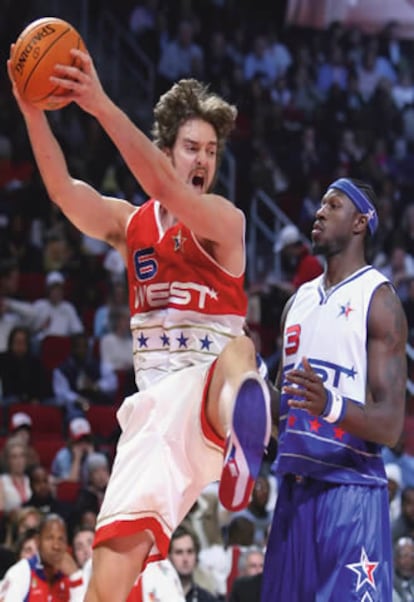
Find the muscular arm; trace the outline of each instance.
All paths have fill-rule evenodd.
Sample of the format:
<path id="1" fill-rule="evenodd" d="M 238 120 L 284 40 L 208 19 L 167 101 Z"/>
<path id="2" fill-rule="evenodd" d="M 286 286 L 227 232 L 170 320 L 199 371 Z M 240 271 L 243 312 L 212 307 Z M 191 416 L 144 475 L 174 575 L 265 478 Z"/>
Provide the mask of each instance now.
<path id="1" fill-rule="evenodd" d="M 346 415 L 343 421 L 343 427 L 350 432 L 364 439 L 391 446 L 395 445 L 402 430 L 405 411 L 405 405 L 407 370 L 406 354 L 407 326 L 405 314 L 398 297 L 390 287 L 383 285 L 375 293 L 371 306 L 368 323 L 368 375 L 367 398 L 365 406 L 358 404 L 348 404 Z"/>
<path id="2" fill-rule="evenodd" d="M 51 129 L 45 114 L 21 99 L 10 75 L 16 100 L 24 117 L 29 137 L 38 168 L 50 198 L 57 204 L 72 223 L 80 230 L 90 236 L 104 240 L 116 247 L 125 258 L 124 244 L 126 223 L 129 216 L 135 208 L 130 203 L 114 198 L 101 196 L 98 192 L 86 183 L 71 177 L 62 151 Z M 7 64 L 10 72 L 10 62 Z"/>
<path id="3" fill-rule="evenodd" d="M 90 236 L 104 240 L 116 246 L 122 241 L 125 235 L 126 221 L 134 209 L 132 205 L 119 199 L 101 196 L 97 191 L 86 183 L 71 177 L 62 151 L 50 128 L 45 114 L 38 112 L 25 116 L 30 141 L 41 176 L 51 200 L 57 204 L 72 223 L 80 230 Z"/>

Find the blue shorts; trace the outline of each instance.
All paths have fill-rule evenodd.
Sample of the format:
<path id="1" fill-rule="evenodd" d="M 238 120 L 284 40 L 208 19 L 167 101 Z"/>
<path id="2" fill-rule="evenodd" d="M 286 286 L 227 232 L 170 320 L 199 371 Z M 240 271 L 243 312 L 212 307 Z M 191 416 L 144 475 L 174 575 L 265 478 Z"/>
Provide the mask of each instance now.
<path id="1" fill-rule="evenodd" d="M 386 487 L 374 487 L 328 483 L 307 478 L 297 479 L 292 474 L 284 477 L 281 483 L 266 552 L 262 589 L 262 602 L 390 602 L 392 598 L 392 549 L 389 520 L 388 492 Z"/>

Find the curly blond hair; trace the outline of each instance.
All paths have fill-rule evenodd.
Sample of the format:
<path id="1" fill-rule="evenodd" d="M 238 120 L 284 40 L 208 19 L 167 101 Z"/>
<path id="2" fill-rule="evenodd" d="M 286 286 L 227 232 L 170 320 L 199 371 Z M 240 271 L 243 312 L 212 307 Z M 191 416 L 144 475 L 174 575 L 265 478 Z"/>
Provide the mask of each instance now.
<path id="1" fill-rule="evenodd" d="M 237 114 L 237 109 L 215 93 L 210 92 L 208 86 L 194 79 L 182 79 L 176 83 L 165 93 L 161 96 L 154 109 L 154 124 L 152 130 L 153 141 L 160 149 L 172 148 L 176 140 L 179 128 L 190 119 L 197 118 L 201 119 L 212 125 L 217 135 L 218 148 L 217 152 L 219 161 L 223 153 L 226 141 L 234 127 Z"/>

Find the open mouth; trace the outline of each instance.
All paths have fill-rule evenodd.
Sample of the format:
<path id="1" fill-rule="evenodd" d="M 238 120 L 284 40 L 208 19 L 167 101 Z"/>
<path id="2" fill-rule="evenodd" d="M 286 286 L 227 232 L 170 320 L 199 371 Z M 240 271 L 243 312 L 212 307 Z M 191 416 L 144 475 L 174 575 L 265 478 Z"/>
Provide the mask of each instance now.
<path id="1" fill-rule="evenodd" d="M 191 181 L 192 186 L 197 189 L 201 191 L 205 190 L 204 189 L 204 185 L 205 179 L 203 176 L 199 175 L 194 175 Z"/>

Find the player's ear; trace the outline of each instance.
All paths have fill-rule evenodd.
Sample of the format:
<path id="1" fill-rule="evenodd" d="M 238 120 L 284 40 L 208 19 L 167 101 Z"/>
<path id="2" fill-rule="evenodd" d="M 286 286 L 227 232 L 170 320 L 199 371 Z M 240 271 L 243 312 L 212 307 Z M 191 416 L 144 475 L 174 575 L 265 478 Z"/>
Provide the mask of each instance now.
<path id="1" fill-rule="evenodd" d="M 359 234 L 363 232 L 367 229 L 368 223 L 368 218 L 365 214 L 359 213 L 357 213 L 354 223 L 354 233 Z"/>

